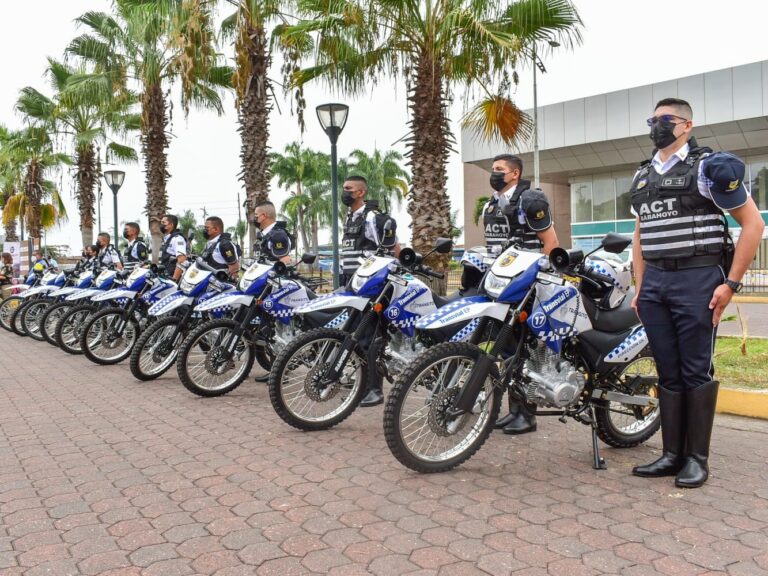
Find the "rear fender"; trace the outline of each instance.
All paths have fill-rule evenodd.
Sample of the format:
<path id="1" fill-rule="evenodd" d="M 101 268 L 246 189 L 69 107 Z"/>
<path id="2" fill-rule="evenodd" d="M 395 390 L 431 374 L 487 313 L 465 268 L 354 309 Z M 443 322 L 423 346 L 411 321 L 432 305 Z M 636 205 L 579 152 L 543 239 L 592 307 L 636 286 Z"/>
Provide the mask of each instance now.
<path id="1" fill-rule="evenodd" d="M 371 300 L 368 298 L 358 296 L 350 292 L 339 292 L 322 296 L 294 309 L 294 314 L 299 314 L 330 309 L 351 308 L 358 310 L 363 310 Z"/>
<path id="2" fill-rule="evenodd" d="M 498 320 L 504 320 L 510 308 L 510 304 L 505 304 L 494 301 L 485 296 L 473 296 L 455 301 L 440 308 L 436 311 L 418 320 L 414 326 L 418 329 L 424 329 L 428 330 L 437 329 L 483 317 L 487 317 Z"/>

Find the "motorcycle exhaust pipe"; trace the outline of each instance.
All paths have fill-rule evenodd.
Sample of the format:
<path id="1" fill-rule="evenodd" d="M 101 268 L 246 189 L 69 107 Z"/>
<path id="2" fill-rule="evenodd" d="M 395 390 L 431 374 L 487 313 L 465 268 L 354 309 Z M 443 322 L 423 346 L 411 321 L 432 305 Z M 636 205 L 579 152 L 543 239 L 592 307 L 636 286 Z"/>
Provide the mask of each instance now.
<path id="1" fill-rule="evenodd" d="M 493 358 L 484 352 L 478 359 L 468 379 L 453 402 L 453 406 L 446 411 L 450 417 L 454 418 L 470 412 L 473 408 L 493 365 Z"/>

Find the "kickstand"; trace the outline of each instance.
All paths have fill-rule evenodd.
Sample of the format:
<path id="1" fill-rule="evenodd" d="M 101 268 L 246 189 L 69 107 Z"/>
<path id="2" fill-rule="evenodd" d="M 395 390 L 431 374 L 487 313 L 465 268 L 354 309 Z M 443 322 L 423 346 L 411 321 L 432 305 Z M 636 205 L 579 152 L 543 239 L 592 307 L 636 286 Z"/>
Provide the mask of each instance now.
<path id="1" fill-rule="evenodd" d="M 593 406 L 590 410 L 593 454 L 593 468 L 596 470 L 604 470 L 608 468 L 605 461 L 600 455 L 597 431 L 597 425 Z"/>

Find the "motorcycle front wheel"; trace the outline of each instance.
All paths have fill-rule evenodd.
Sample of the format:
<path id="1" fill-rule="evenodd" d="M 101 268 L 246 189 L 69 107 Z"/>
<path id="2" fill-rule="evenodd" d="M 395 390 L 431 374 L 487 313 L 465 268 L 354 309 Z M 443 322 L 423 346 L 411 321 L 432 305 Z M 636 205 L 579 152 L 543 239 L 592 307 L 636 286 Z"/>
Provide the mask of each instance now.
<path id="1" fill-rule="evenodd" d="M 124 318 L 125 310 L 118 307 L 111 307 L 99 311 L 88 320 L 83 329 L 80 339 L 80 346 L 85 356 L 93 362 L 102 365 L 110 365 L 117 364 L 129 356 L 140 334 L 139 322 L 134 317 Z"/>
<path id="2" fill-rule="evenodd" d="M 239 386 L 248 375 L 254 362 L 253 346 L 241 337 L 232 353 L 227 351 L 226 347 L 237 325 L 235 321 L 227 319 L 219 319 L 203 323 L 189 334 L 182 343 L 176 364 L 179 377 L 186 388 L 197 395 L 205 397 L 213 397 L 225 395 Z"/>
<path id="3" fill-rule="evenodd" d="M 598 437 L 608 445 L 619 448 L 627 448 L 636 446 L 648 440 L 659 430 L 661 423 L 659 407 L 645 407 L 622 404 L 617 402 L 596 402 L 596 420 Z M 633 390 L 633 395 L 640 395 L 658 398 L 658 376 L 655 363 L 648 348 L 621 369 L 618 379 L 629 386 L 636 377 L 642 378 L 640 386 Z"/>
<path id="4" fill-rule="evenodd" d="M 178 327 L 182 320 L 177 317 L 167 317 L 156 320 L 142 333 L 132 351 L 130 358 L 130 369 L 133 376 L 139 380 L 146 381 L 154 380 L 163 374 L 173 365 L 177 358 L 179 346 L 183 340 L 185 335 L 184 331 Z"/>
<path id="5" fill-rule="evenodd" d="M 23 299 L 18 296 L 10 296 L 0 301 L 0 326 L 6 330 L 13 331 L 11 327 L 11 318 L 14 313 L 23 303 Z"/>
<path id="6" fill-rule="evenodd" d="M 499 412 L 502 392 L 498 385 L 499 377 L 498 369 L 493 365 L 470 412 L 457 416 L 450 415 L 449 410 L 464 384 L 469 378 L 479 358 L 484 352 L 476 346 L 468 343 L 444 343 L 432 347 L 406 368 L 392 387 L 384 411 L 384 429 L 386 442 L 395 458 L 408 468 L 423 473 L 443 472 L 455 468 L 470 458 L 484 443 L 491 433 Z"/>
<path id="7" fill-rule="evenodd" d="M 35 340 L 43 342 L 44 338 L 41 332 L 41 321 L 45 312 L 51 305 L 50 300 L 35 300 L 23 308 L 19 313 L 21 315 L 19 322 L 26 334 Z"/>
<path id="8" fill-rule="evenodd" d="M 81 334 L 89 318 L 96 310 L 94 306 L 90 304 L 82 304 L 73 307 L 61 318 L 56 327 L 55 337 L 57 345 L 63 350 L 70 354 L 82 354 L 83 352 L 81 345 Z"/>
<path id="9" fill-rule="evenodd" d="M 22 315 L 24 311 L 33 301 L 27 300 L 24 301 L 12 312 L 9 323 L 12 332 L 19 336 L 26 337 L 27 333 L 21 322 Z"/>
<path id="10" fill-rule="evenodd" d="M 286 423 L 300 430 L 311 431 L 329 429 L 346 419 L 357 407 L 365 392 L 365 377 L 367 366 L 365 360 L 353 352 L 348 359 L 341 376 L 335 382 L 325 383 L 321 381 L 326 370 L 345 340 L 346 334 L 340 330 L 319 328 L 300 335 L 287 344 L 274 360 L 268 384 L 271 403 L 276 412 Z"/>
<path id="11" fill-rule="evenodd" d="M 58 302 L 48 307 L 44 312 L 40 320 L 40 334 L 44 340 L 56 347 L 57 343 L 55 337 L 57 324 L 63 317 L 74 305 L 69 302 Z"/>

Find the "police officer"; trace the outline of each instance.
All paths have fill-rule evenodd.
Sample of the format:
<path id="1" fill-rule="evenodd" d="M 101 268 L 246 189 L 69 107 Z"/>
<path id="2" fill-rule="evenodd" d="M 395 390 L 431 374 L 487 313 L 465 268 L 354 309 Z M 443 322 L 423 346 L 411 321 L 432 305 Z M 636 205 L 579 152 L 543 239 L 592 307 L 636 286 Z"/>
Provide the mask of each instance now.
<path id="1" fill-rule="evenodd" d="M 178 230 L 178 217 L 172 214 L 166 214 L 161 218 L 160 227 L 160 231 L 164 235 L 162 244 L 160 250 L 160 267 L 164 275 L 169 277 L 176 281 L 182 276 L 182 268 L 179 266 L 187 260 L 188 247 L 187 242 L 182 232 Z"/>
<path id="2" fill-rule="evenodd" d="M 108 233 L 102 232 L 97 235 L 97 244 L 99 248 L 99 251 L 97 255 L 99 266 L 105 267 L 112 266 L 118 270 L 123 270 L 123 264 L 120 255 L 113 245 L 110 242 L 111 237 Z"/>
<path id="3" fill-rule="evenodd" d="M 239 260 L 239 251 L 231 240 L 231 236 L 223 231 L 224 229 L 223 221 L 217 217 L 213 216 L 206 219 L 203 231 L 203 236 L 207 243 L 205 248 L 201 256 L 208 265 L 218 270 L 228 270 L 230 277 L 235 278 L 240 269 Z"/>
<path id="4" fill-rule="evenodd" d="M 645 327 L 658 372 L 663 450 L 662 457 L 647 465 L 634 467 L 633 474 L 646 477 L 675 476 L 677 487 L 692 488 L 702 486 L 709 476 L 708 455 L 718 390 L 712 362 L 717 325 L 733 294 L 741 289 L 741 279 L 757 250 L 765 226 L 757 208 L 744 185 L 745 164 L 733 155 L 698 146 L 691 134 L 693 123 L 692 109 L 686 101 L 668 97 L 657 103 L 653 117 L 647 121 L 656 150 L 652 158 L 641 165 L 631 187 L 632 210 L 636 216 L 633 251 L 636 291 L 632 304 Z M 739 241 L 733 253 L 723 210 L 727 210 L 741 226 Z"/>
<path id="5" fill-rule="evenodd" d="M 494 157 L 489 185 L 493 188 L 493 195 L 485 205 L 483 211 L 483 222 L 486 244 L 489 249 L 498 248 L 510 241 L 516 242 L 520 247 L 529 250 L 539 250 L 546 254 L 559 245 L 554 227 L 548 200 L 541 190 L 530 188 L 530 181 L 522 179 L 523 163 L 519 157 L 509 154 L 504 154 Z M 503 430 L 505 434 L 517 435 L 535 431 L 537 427 L 535 415 L 524 405 L 516 402 L 509 397 L 509 413 L 495 422 L 495 427 Z M 470 288 L 472 282 L 479 283 L 481 274 L 472 269 L 464 268 L 467 273 L 475 272 L 478 278 L 464 278 L 463 288 Z"/>
<path id="6" fill-rule="evenodd" d="M 140 228 L 138 224 L 134 222 L 129 222 L 124 225 L 123 238 L 129 242 L 123 252 L 123 261 L 127 264 L 136 264 L 140 265 L 148 262 L 148 250 L 143 238 L 139 236 Z"/>
<path id="7" fill-rule="evenodd" d="M 264 201 L 257 204 L 254 210 L 253 224 L 259 229 L 259 237 L 254 245 L 253 250 L 255 254 L 261 254 L 271 261 L 281 261 L 287 263 L 291 261 L 290 254 L 293 248 L 293 243 L 291 237 L 286 228 L 285 222 L 276 220 L 276 212 L 274 204 L 269 201 Z"/>
<path id="8" fill-rule="evenodd" d="M 381 245 L 389 250 L 396 258 L 399 254 L 400 248 L 396 235 L 396 222 L 389 216 L 378 211 L 378 201 L 366 201 L 365 197 L 368 191 L 367 180 L 361 176 L 353 175 L 348 177 L 343 184 L 341 202 L 349 208 L 343 231 L 341 260 L 342 258 L 342 285 L 349 281 L 359 266 L 361 258 L 365 251 L 374 251 Z M 368 390 L 360 405 L 365 408 L 383 403 L 382 379 L 378 378 L 368 380 Z M 386 225 L 386 221 L 391 221 L 390 226 Z"/>

